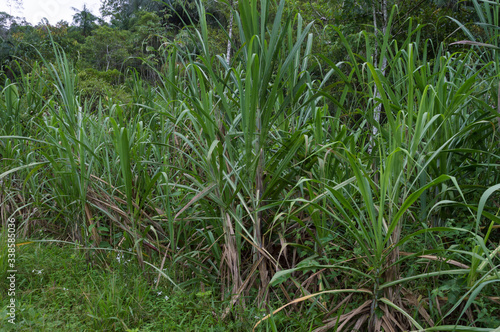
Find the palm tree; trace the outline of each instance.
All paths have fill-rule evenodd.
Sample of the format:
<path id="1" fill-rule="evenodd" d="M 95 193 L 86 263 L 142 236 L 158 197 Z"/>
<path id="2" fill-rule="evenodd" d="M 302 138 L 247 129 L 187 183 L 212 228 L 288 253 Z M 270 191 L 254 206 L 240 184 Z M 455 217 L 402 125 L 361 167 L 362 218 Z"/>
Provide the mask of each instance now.
<path id="1" fill-rule="evenodd" d="M 73 22 L 81 29 L 84 36 L 88 36 L 95 26 L 98 19 L 99 18 L 92 14 L 85 4 L 84 5 L 82 10 L 80 10 L 74 7 L 71 8 L 77 13 L 73 15 Z"/>

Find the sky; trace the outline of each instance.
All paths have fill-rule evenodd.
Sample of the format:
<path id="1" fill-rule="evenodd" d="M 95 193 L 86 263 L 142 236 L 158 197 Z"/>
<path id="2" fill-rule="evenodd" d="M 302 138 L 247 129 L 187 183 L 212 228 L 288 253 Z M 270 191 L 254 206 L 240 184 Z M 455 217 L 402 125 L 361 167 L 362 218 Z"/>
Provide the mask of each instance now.
<path id="1" fill-rule="evenodd" d="M 48 19 L 51 24 L 55 24 L 61 20 L 66 20 L 69 24 L 73 21 L 72 17 L 76 12 L 71 8 L 74 7 L 80 10 L 82 9 L 84 4 L 86 4 L 88 9 L 96 16 L 100 16 L 99 9 L 101 0 L 21 0 L 22 4 L 22 8 L 20 9 L 16 8 L 15 1 L 9 0 L 0 0 L 0 11 L 3 11 L 14 16 L 25 17 L 28 22 L 34 25 L 39 23 L 44 17 Z M 13 5 L 9 7 L 9 3 Z"/>

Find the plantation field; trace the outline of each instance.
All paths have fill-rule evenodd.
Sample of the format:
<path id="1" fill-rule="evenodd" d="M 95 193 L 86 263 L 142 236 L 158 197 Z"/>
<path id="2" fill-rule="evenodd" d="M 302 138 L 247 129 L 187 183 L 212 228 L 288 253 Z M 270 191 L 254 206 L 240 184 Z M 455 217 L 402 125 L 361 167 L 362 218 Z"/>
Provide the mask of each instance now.
<path id="1" fill-rule="evenodd" d="M 215 52 L 203 2 L 196 3 L 198 21 L 183 30 L 196 51 L 171 43 L 156 58 L 140 59 L 148 69 L 146 77 L 134 69 L 120 71 L 78 70 L 62 47 L 51 40 L 53 61 L 43 55 L 26 70 L 24 63 L 15 78 L 4 75 L 0 98 L 0 217 L 2 221 L 0 256 L 0 330 L 10 331 L 442 331 L 500 331 L 500 168 L 499 1 L 472 1 L 478 23 L 472 27 L 449 18 L 468 39 L 447 46 L 422 37 L 424 26 L 405 20 L 406 37 L 403 41 L 393 38 L 391 28 L 398 7 L 388 10 L 384 29 L 347 35 L 334 23 L 325 28 L 335 39 L 341 58 L 338 62 L 314 50 L 319 38 L 312 23 L 289 13 L 285 2 L 240 1 L 232 7 L 236 38 L 231 56 Z M 9 275 L 16 269 L 16 326 L 9 322 Z"/>

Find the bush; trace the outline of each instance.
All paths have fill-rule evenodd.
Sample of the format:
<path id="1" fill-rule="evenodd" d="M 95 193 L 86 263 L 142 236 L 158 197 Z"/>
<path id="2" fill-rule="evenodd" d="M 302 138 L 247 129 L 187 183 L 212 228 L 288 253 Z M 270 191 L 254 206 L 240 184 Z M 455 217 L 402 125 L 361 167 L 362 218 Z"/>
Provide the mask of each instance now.
<path id="1" fill-rule="evenodd" d="M 77 86 L 80 92 L 81 100 L 83 102 L 90 102 L 90 106 L 92 110 L 95 110 L 100 100 L 105 99 L 106 101 L 111 100 L 117 103 L 128 103 L 130 96 L 125 90 L 124 86 L 119 84 L 122 78 L 122 74 L 116 69 L 105 71 L 100 71 L 93 69 L 86 69 L 78 73 L 78 82 Z"/>

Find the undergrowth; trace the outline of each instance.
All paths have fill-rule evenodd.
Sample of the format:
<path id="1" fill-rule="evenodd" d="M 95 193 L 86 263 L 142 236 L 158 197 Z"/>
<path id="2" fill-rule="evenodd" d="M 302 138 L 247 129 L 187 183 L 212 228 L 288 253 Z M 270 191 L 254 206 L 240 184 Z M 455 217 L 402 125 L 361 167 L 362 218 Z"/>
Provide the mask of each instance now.
<path id="1" fill-rule="evenodd" d="M 20 241 L 17 251 L 16 325 L 7 324 L 8 301 L 6 281 L 2 278 L 0 290 L 0 325 L 2 331 L 181 331 L 246 331 L 251 330 L 256 320 L 267 312 L 250 303 L 244 310 L 234 310 L 227 319 L 221 319 L 229 301 L 220 301 L 220 288 L 217 284 L 200 287 L 192 287 L 187 291 L 176 290 L 171 284 L 161 281 L 156 288 L 156 274 L 152 271 L 142 271 L 130 254 L 111 251 L 100 251 L 96 253 L 92 263 L 88 263 L 84 250 L 69 244 L 41 240 L 41 242 L 33 241 Z M 314 318 L 314 309 L 312 316 L 299 318 L 277 315 L 274 322 L 280 331 L 306 331 Z M 256 331 L 273 331 L 269 326 L 264 326 Z"/>

